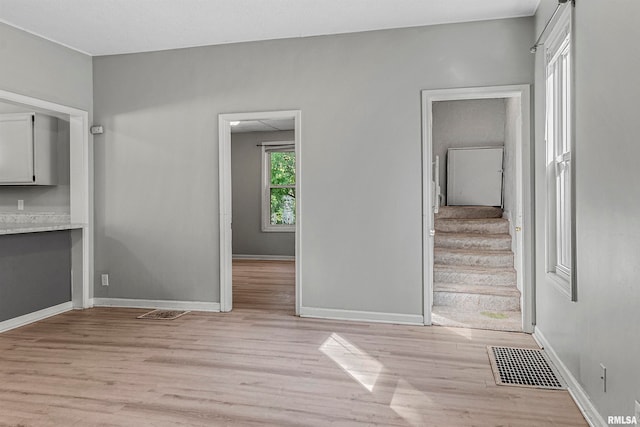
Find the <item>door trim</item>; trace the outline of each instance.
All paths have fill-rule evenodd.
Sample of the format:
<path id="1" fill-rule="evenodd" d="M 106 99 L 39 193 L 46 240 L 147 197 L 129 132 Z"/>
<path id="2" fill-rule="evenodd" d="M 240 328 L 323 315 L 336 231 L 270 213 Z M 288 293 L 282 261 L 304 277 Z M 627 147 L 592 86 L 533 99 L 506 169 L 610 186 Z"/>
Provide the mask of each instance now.
<path id="1" fill-rule="evenodd" d="M 93 293 L 93 193 L 92 181 L 93 171 L 93 138 L 89 133 L 89 115 L 87 111 L 44 100 L 7 91 L 0 89 L 0 100 L 20 104 L 28 108 L 32 107 L 40 111 L 57 117 L 62 116 L 69 118 L 70 166 L 70 220 L 72 224 L 82 224 L 81 234 L 72 231 L 72 247 L 71 251 L 72 269 L 71 296 L 73 308 L 78 309 L 87 308 L 91 306 L 90 298 Z"/>
<path id="2" fill-rule="evenodd" d="M 432 204 L 433 197 L 431 183 L 433 171 L 432 163 L 433 135 L 433 102 L 442 101 L 501 98 L 514 98 L 519 100 L 521 120 L 518 127 L 515 158 L 516 164 L 516 211 L 513 219 L 515 227 L 520 227 L 522 235 L 517 241 L 516 265 L 521 266 L 518 276 L 522 289 L 522 330 L 532 334 L 535 321 L 534 253 L 533 242 L 533 226 L 532 169 L 530 85 L 503 86 L 460 88 L 429 90 L 422 90 L 422 193 L 423 204 L 422 209 L 423 221 L 423 312 L 425 325 L 432 325 L 434 237 L 429 232 L 434 229 L 434 218 Z"/>
<path id="3" fill-rule="evenodd" d="M 301 220 L 302 192 L 300 191 L 302 179 L 301 172 L 301 110 L 286 110 L 280 111 L 218 114 L 219 137 L 219 219 L 220 245 L 219 250 L 220 280 L 220 311 L 227 312 L 232 310 L 232 234 L 231 230 L 232 212 L 231 157 L 231 121 L 282 119 L 294 118 L 294 138 L 296 161 L 296 219 L 295 242 L 295 313 L 299 316 L 302 296 L 301 289 L 301 271 L 302 259 L 301 255 L 302 227 Z"/>

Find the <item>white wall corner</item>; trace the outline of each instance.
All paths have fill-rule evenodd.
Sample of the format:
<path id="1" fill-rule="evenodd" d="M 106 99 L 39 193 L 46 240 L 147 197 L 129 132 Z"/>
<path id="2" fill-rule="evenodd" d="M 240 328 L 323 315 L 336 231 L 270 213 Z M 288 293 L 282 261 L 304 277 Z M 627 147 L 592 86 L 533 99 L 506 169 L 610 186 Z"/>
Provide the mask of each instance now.
<path id="1" fill-rule="evenodd" d="M 363 311 L 359 311 L 336 309 L 330 309 L 310 307 L 300 307 L 300 317 L 327 319 L 350 321 L 356 321 L 380 323 L 402 324 L 411 325 L 424 325 L 424 317 L 420 315 Z"/>
<path id="2" fill-rule="evenodd" d="M 541 348 L 543 348 L 552 362 L 560 373 L 568 386 L 568 390 L 573 399 L 585 418 L 591 427 L 604 427 L 609 426 L 596 408 L 586 392 L 578 381 L 569 370 L 557 354 L 538 326 L 536 326 L 534 332 L 533 337 Z"/>
<path id="3" fill-rule="evenodd" d="M 220 303 L 216 302 L 183 301 L 163 300 L 128 299 L 125 298 L 93 298 L 93 306 L 98 307 L 138 308 L 158 309 L 177 310 L 201 311 L 212 312 L 220 312 Z"/>

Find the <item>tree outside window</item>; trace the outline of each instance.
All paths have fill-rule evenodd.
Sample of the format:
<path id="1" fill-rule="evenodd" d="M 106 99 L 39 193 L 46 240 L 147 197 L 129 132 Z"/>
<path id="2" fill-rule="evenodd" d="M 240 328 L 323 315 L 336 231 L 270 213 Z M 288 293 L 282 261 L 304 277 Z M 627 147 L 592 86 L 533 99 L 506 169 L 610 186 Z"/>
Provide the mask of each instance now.
<path id="1" fill-rule="evenodd" d="M 295 174 L 296 162 L 293 143 L 289 142 L 263 145 L 263 231 L 295 231 L 296 207 L 296 178 Z"/>

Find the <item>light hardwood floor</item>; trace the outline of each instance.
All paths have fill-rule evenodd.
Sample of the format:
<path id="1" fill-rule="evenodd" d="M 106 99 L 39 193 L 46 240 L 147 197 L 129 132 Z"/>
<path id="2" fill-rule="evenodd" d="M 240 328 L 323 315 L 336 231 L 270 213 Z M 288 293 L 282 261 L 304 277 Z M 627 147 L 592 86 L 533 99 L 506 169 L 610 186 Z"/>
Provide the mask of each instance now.
<path id="1" fill-rule="evenodd" d="M 254 309 L 270 311 L 282 311 L 291 314 L 295 314 L 295 261 L 279 261 L 233 260 L 233 308 Z"/>
<path id="2" fill-rule="evenodd" d="M 268 310 L 254 306 L 243 308 L 240 295 L 234 295 L 238 300 L 233 313 L 190 313 L 172 321 L 144 320 L 135 319 L 146 310 L 98 308 L 67 313 L 0 335 L 0 426 L 173 426 L 177 425 L 210 426 L 222 425 L 327 426 L 373 425 L 388 426 L 583 426 L 587 425 L 567 392 L 495 386 L 487 356 L 485 345 L 536 346 L 531 337 L 526 334 L 439 327 L 427 327 L 330 321 L 296 318 L 286 309 Z M 247 275 L 257 280 L 253 265 Z"/>

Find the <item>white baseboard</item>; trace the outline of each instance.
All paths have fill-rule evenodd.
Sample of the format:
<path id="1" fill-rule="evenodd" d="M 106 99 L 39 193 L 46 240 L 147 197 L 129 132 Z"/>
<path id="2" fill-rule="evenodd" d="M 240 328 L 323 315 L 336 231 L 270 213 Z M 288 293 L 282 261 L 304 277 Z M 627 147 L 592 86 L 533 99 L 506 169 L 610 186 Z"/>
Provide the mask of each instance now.
<path id="1" fill-rule="evenodd" d="M 595 427 L 604 427 L 608 426 L 593 404 L 588 395 L 577 380 L 562 361 L 552 347 L 540 329 L 536 325 L 533 337 L 536 341 L 545 351 L 568 385 L 568 390 L 570 394 L 590 426 Z"/>
<path id="2" fill-rule="evenodd" d="M 132 308 L 166 309 L 171 310 L 180 310 L 199 311 L 216 312 L 220 312 L 220 304 L 217 302 L 180 301 L 166 300 L 151 300 L 137 299 L 115 298 L 94 298 L 91 305 L 95 307 L 109 307 Z"/>
<path id="3" fill-rule="evenodd" d="M 309 307 L 300 307 L 300 317 L 342 320 L 397 324 L 420 325 L 424 325 L 423 315 L 412 315 L 393 313 L 389 313 L 333 309 L 329 309 Z"/>
<path id="4" fill-rule="evenodd" d="M 233 254 L 231 258 L 242 260 L 242 259 L 251 260 L 274 260 L 291 261 L 295 261 L 295 256 L 275 255 L 261 255 L 239 254 Z"/>
<path id="5" fill-rule="evenodd" d="M 44 309 L 0 322 L 0 333 L 23 326 L 72 310 L 73 306 L 72 302 L 66 302 Z"/>

